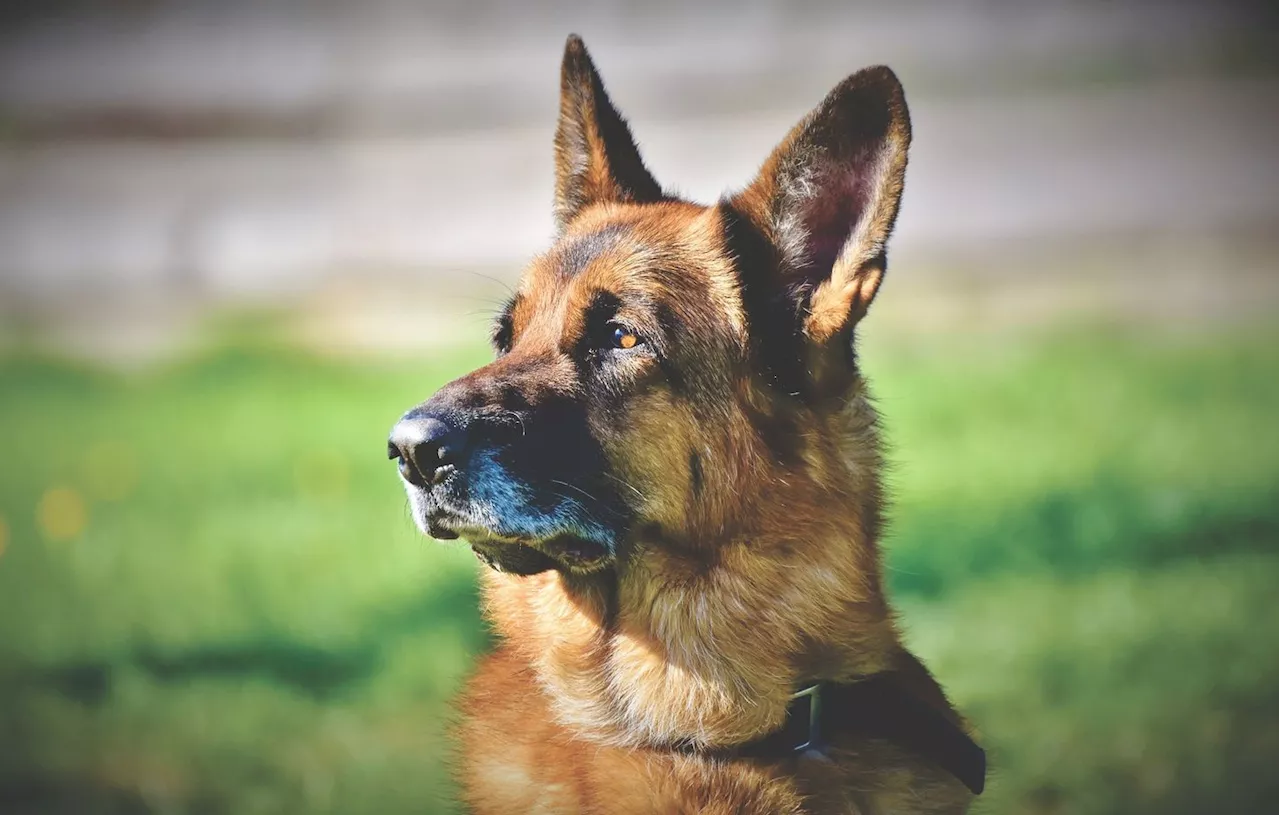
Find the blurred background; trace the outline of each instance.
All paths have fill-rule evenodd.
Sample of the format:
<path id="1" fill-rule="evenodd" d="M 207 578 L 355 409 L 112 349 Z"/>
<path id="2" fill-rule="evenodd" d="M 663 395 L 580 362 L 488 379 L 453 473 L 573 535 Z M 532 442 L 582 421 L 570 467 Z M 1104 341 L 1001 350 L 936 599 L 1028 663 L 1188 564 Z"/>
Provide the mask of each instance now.
<path id="1" fill-rule="evenodd" d="M 906 86 L 916 133 L 889 281 L 860 334 L 861 352 L 892 442 L 894 513 L 885 544 L 891 585 L 910 642 L 977 725 L 995 770 L 979 811 L 994 813 L 1275 812 L 1277 801 L 1277 7 L 1259 3 L 936 0 L 882 4 L 835 2 L 189 2 L 57 0 L 5 5 L 0 21 L 0 810 L 7 813 L 444 812 L 454 809 L 442 735 L 453 694 L 489 638 L 477 613 L 472 555 L 417 535 L 383 444 L 401 411 L 486 358 L 487 323 L 528 257 L 550 238 L 551 148 L 562 41 L 582 33 L 657 178 L 697 201 L 746 182 L 774 143 L 843 76 L 870 63 L 891 64 Z"/>

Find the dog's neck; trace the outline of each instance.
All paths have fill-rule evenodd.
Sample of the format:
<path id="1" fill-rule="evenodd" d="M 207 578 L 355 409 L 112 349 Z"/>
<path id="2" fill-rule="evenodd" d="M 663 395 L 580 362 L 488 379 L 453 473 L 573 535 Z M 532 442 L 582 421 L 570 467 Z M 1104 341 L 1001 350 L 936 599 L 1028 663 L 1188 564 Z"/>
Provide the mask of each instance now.
<path id="1" fill-rule="evenodd" d="M 733 538 L 715 542 L 699 541 L 686 550 L 668 540 L 658 547 L 639 540 L 623 566 L 590 576 L 567 575 L 554 571 L 523 578 L 489 572 L 486 587 L 487 609 L 507 643 L 528 659 L 562 723 L 584 738 L 632 746 L 686 743 L 712 748 L 742 743 L 778 727 L 784 719 L 789 698 L 798 682 L 817 679 L 841 680 L 892 669 L 904 654 L 882 593 L 877 548 L 863 517 L 812 512 L 775 494 L 775 506 L 787 507 L 786 531 L 740 530 Z"/>

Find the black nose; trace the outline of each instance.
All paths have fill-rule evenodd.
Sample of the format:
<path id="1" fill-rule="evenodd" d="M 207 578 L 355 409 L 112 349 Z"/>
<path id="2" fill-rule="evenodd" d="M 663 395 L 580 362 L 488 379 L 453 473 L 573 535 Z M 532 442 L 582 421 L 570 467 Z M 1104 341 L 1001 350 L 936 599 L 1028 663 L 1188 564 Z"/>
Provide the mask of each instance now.
<path id="1" fill-rule="evenodd" d="M 425 487 L 442 479 L 461 459 L 462 449 L 465 443 L 465 433 L 439 417 L 411 412 L 399 421 L 392 430 L 388 443 L 388 458 L 399 460 L 399 469 L 405 479 L 416 486 Z"/>

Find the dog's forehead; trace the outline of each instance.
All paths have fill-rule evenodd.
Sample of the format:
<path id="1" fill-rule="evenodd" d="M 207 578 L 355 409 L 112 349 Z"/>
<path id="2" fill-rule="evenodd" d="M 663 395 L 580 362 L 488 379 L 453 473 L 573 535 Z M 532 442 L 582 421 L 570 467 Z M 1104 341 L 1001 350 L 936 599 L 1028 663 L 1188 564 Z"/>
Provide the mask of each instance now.
<path id="1" fill-rule="evenodd" d="M 562 309 L 585 305 L 593 292 L 606 291 L 624 298 L 635 295 L 650 303 L 674 300 L 676 305 L 688 308 L 691 298 L 722 305 L 722 312 L 734 323 L 740 322 L 731 258 L 726 256 L 721 222 L 713 209 L 684 202 L 669 202 L 657 205 L 612 204 L 593 207 L 576 220 L 548 251 L 534 259 L 524 274 L 519 285 L 515 321 L 524 325 L 537 314 L 566 316 Z"/>
<path id="2" fill-rule="evenodd" d="M 636 231 L 635 223 L 611 222 L 592 230 L 579 230 L 565 236 L 550 250 L 546 271 L 563 279 L 573 279 L 586 272 L 598 260 L 621 262 L 631 256 L 647 254 L 646 249 Z"/>

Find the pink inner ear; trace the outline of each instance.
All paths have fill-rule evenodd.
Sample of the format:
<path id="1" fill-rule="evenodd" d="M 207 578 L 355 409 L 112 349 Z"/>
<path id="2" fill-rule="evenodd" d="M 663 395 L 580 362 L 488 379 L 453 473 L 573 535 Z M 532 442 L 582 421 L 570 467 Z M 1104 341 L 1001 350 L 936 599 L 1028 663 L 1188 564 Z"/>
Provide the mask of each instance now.
<path id="1" fill-rule="evenodd" d="M 810 179 L 810 196 L 802 206 L 802 223 L 806 231 L 804 272 L 815 281 L 829 276 L 838 257 L 867 208 L 870 191 L 869 175 L 870 151 L 864 151 L 851 160 L 826 168 Z"/>

